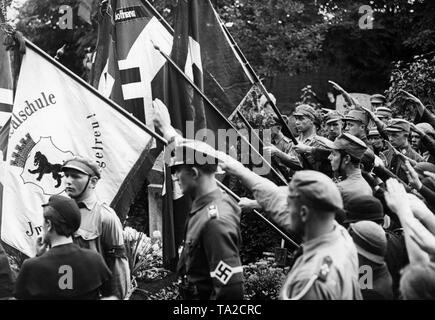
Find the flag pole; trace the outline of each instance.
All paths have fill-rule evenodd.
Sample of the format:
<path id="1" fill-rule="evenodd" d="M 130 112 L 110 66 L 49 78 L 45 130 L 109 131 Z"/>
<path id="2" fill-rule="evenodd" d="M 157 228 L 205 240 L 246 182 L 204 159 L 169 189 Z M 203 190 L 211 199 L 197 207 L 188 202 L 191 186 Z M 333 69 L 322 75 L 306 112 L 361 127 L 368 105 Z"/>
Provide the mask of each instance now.
<path id="1" fill-rule="evenodd" d="M 246 58 L 238 45 L 235 40 L 216 12 L 214 12 L 221 26 L 230 40 L 232 46 L 236 51 L 239 55 L 240 59 L 241 59 L 243 64 L 248 70 L 250 74 L 253 79 L 254 84 L 259 85 L 260 89 L 263 94 L 267 99 L 278 118 L 282 126 L 284 133 L 287 137 L 291 139 L 294 144 L 298 144 L 298 142 L 292 133 L 288 125 L 285 121 L 281 113 L 275 104 L 270 97 L 268 92 L 250 64 Z"/>
<path id="2" fill-rule="evenodd" d="M 97 96 L 112 107 L 119 112 L 124 116 L 142 129 L 154 138 L 165 145 L 169 144 L 165 139 L 149 128 L 143 123 L 124 109 L 114 102 L 108 98 L 104 96 L 97 90 L 89 84 L 67 68 L 55 60 L 41 49 L 31 42 L 25 38 L 26 46 L 33 50 L 42 57 L 67 74 L 89 91 Z"/>
<path id="3" fill-rule="evenodd" d="M 109 99 L 105 97 L 93 87 L 72 72 L 43 51 L 38 47 L 31 42 L 25 38 L 26 45 L 48 61 L 64 72 L 70 76 L 84 87 L 110 105 L 149 134 L 157 140 L 167 146 L 168 144 L 167 140 L 162 137 L 157 133 L 153 131 L 133 116 L 118 105 Z M 271 222 L 266 218 L 257 212 L 258 215 L 267 223 L 281 234 L 286 239 L 293 244 L 295 244 L 295 242 L 279 229 Z M 240 199 L 240 198 L 225 186 L 224 187 L 227 191 L 227 192 Z M 208 100 L 205 96 L 204 98 Z"/>
<path id="4" fill-rule="evenodd" d="M 267 224 L 282 236 L 282 238 L 289 242 L 290 243 L 297 248 L 299 248 L 299 245 L 280 229 L 270 221 L 264 216 L 256 210 L 253 210 L 254 213 Z M 240 201 L 241 198 L 237 195 L 221 182 L 220 181 L 216 179 L 217 182 L 221 189 L 222 189 L 230 195 L 237 201 Z"/>
<path id="5" fill-rule="evenodd" d="M 261 91 L 271 106 L 281 124 L 283 130 L 283 134 L 291 140 L 296 145 L 299 143 L 294 136 L 291 131 L 287 123 L 284 119 L 281 113 L 275 104 L 270 97 L 269 93 L 266 89 L 261 81 L 239 47 L 235 40 L 232 36 L 227 28 L 215 11 L 215 14 L 220 23 L 221 26 L 230 40 L 232 46 L 236 51 L 241 59 L 243 64 L 248 70 L 250 74 L 253 79 L 253 84 L 258 85 Z M 301 156 L 309 170 L 311 169 L 311 165 L 304 154 L 301 154 Z"/>
<path id="6" fill-rule="evenodd" d="M 166 54 L 155 44 L 151 41 L 155 49 L 160 52 L 160 53 L 177 71 L 195 90 L 196 92 L 200 94 L 203 99 L 214 109 L 227 124 L 236 131 L 239 135 L 255 152 L 268 166 L 273 173 L 285 184 L 287 184 L 287 182 L 272 166 L 252 145 L 243 135 L 241 135 L 235 127 L 220 111 L 196 85 L 192 81 L 178 66 L 170 57 Z"/>
<path id="7" fill-rule="evenodd" d="M 157 18 L 159 22 L 161 22 L 165 27 L 171 34 L 173 37 L 174 31 L 174 30 L 164 18 L 155 8 L 148 0 L 141 0 L 144 5 L 148 7 L 153 13 Z M 247 120 L 239 110 L 237 110 L 237 113 L 248 129 L 249 131 L 254 133 L 255 137 L 259 142 L 261 148 L 264 144 L 262 140 L 261 140 Z M 216 79 L 209 72 L 209 74 L 216 84 L 220 87 L 220 86 Z"/>
<path id="8" fill-rule="evenodd" d="M 172 36 L 174 34 L 174 30 L 164 18 L 155 8 L 148 0 L 141 0 L 141 1 L 145 7 L 152 11 L 153 15 L 156 17 L 159 22 L 163 24 L 163 26 L 168 30 L 166 31 L 170 32 Z"/>

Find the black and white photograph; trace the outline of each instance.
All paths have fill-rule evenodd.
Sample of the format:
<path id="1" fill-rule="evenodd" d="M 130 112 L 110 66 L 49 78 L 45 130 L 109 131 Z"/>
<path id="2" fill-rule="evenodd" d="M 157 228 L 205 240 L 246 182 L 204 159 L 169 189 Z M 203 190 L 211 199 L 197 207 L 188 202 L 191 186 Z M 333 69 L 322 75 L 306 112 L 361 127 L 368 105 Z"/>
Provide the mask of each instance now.
<path id="1" fill-rule="evenodd" d="M 134 304 L 166 319 L 272 318 L 271 314 L 293 309 L 291 300 L 435 300 L 435 0 L 421 0 L 0 0 L 0 303 L 16 309 L 19 300 L 110 300 L 104 304 Z"/>

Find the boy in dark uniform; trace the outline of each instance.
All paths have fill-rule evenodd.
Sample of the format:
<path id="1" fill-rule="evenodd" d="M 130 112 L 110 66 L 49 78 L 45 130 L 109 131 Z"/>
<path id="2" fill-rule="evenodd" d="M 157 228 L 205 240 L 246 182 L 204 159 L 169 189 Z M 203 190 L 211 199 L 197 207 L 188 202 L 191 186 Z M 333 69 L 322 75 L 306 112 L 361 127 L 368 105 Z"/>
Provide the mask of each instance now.
<path id="1" fill-rule="evenodd" d="M 26 260 L 23 264 L 16 282 L 14 296 L 18 299 L 78 299 L 83 300 L 100 298 L 100 295 L 106 295 L 110 284 L 111 274 L 103 259 L 99 254 L 87 249 L 82 249 L 73 242 L 72 235 L 79 228 L 81 220 L 79 208 L 73 200 L 66 197 L 55 195 L 50 198 L 48 203 L 43 205 L 44 209 L 43 237 L 38 239 L 37 257 Z"/>
<path id="2" fill-rule="evenodd" d="M 191 196 L 193 200 L 192 206 L 185 225 L 184 241 L 177 269 L 180 277 L 180 291 L 183 299 L 197 300 L 243 299 L 243 271 L 240 256 L 241 235 L 240 228 L 240 209 L 235 202 L 225 193 L 219 189 L 215 179 L 215 173 L 217 169 L 217 158 L 203 156 L 211 147 L 199 141 L 183 140 L 170 125 L 170 118 L 166 107 L 160 100 L 155 100 L 153 104 L 155 109 L 154 121 L 156 126 L 163 133 L 165 138 L 176 144 L 175 151 L 175 157 L 171 159 L 171 170 L 175 173 L 182 192 Z"/>

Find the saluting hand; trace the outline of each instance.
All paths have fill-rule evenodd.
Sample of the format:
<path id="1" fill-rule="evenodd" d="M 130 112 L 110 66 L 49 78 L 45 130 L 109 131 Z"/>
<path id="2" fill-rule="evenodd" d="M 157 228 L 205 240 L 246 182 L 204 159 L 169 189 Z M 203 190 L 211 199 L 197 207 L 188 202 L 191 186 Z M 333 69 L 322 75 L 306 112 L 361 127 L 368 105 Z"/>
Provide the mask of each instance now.
<path id="1" fill-rule="evenodd" d="M 371 110 L 361 105 L 358 106 L 363 110 L 369 115 L 371 119 L 375 119 L 376 117 L 375 113 Z"/>
<path id="2" fill-rule="evenodd" d="M 244 212 L 249 211 L 255 209 L 259 209 L 261 208 L 256 200 L 251 199 L 244 197 L 242 197 L 239 202 L 238 204 L 242 210 Z"/>
<path id="3" fill-rule="evenodd" d="M 334 82 L 330 80 L 327 82 L 329 83 L 337 90 L 341 92 L 346 92 L 341 86 Z"/>
<path id="4" fill-rule="evenodd" d="M 417 190 L 417 191 L 421 189 L 422 185 L 417 173 L 413 167 L 411 165 L 409 161 L 405 161 L 406 173 L 408 180 L 409 183 L 411 187 Z"/>
<path id="5" fill-rule="evenodd" d="M 423 174 L 432 179 L 435 180 L 435 174 L 431 172 L 428 171 L 424 171 Z"/>
<path id="6" fill-rule="evenodd" d="M 156 98 L 153 102 L 152 117 L 155 127 L 159 129 L 163 134 L 165 139 L 169 140 L 171 138 L 175 136 L 181 138 L 181 137 L 175 130 L 171 125 L 171 120 L 169 112 L 166 106 L 160 99 Z"/>
<path id="7" fill-rule="evenodd" d="M 385 200 L 389 208 L 399 216 L 399 218 L 407 218 L 412 217 L 412 212 L 410 206 L 409 200 L 407 196 L 407 193 L 403 185 L 401 184 L 395 179 L 390 178 L 386 182 L 387 190 L 384 194 Z"/>
<path id="8" fill-rule="evenodd" d="M 266 146 L 263 148 L 263 152 L 265 156 L 272 156 L 277 155 L 280 151 L 277 147 L 273 145 L 268 145 L 270 146 Z"/>
<path id="9" fill-rule="evenodd" d="M 418 128 L 414 123 L 410 123 L 411 130 L 415 132 L 420 136 L 424 136 L 426 134 Z"/>
<path id="10" fill-rule="evenodd" d="M 237 175 L 239 173 L 245 169 L 244 165 L 231 156 L 223 153 L 222 152 L 220 157 L 218 157 L 219 164 L 220 168 L 229 174 Z"/>
<path id="11" fill-rule="evenodd" d="M 408 220 L 407 224 L 409 228 L 409 235 L 412 240 L 424 251 L 429 254 L 433 262 L 434 261 L 435 255 L 435 236 L 427 229 L 423 225 L 421 222 L 415 219 L 413 219 L 409 221 Z"/>
<path id="12" fill-rule="evenodd" d="M 399 91 L 404 94 L 406 99 L 414 102 L 418 104 L 423 105 L 423 104 L 420 99 L 408 92 L 402 89 Z"/>

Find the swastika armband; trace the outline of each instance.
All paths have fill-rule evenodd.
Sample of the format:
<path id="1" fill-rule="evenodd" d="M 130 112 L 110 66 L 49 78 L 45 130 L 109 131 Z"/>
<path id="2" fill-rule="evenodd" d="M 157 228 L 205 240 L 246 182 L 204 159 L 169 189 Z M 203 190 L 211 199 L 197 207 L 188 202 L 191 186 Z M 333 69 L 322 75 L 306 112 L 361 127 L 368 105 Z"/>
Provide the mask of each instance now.
<path id="1" fill-rule="evenodd" d="M 211 272 L 210 271 L 210 276 L 220 281 L 223 285 L 227 284 L 234 274 L 241 273 L 243 272 L 243 267 L 241 266 L 236 267 L 232 267 L 227 264 L 223 261 L 220 261 L 215 270 Z"/>

